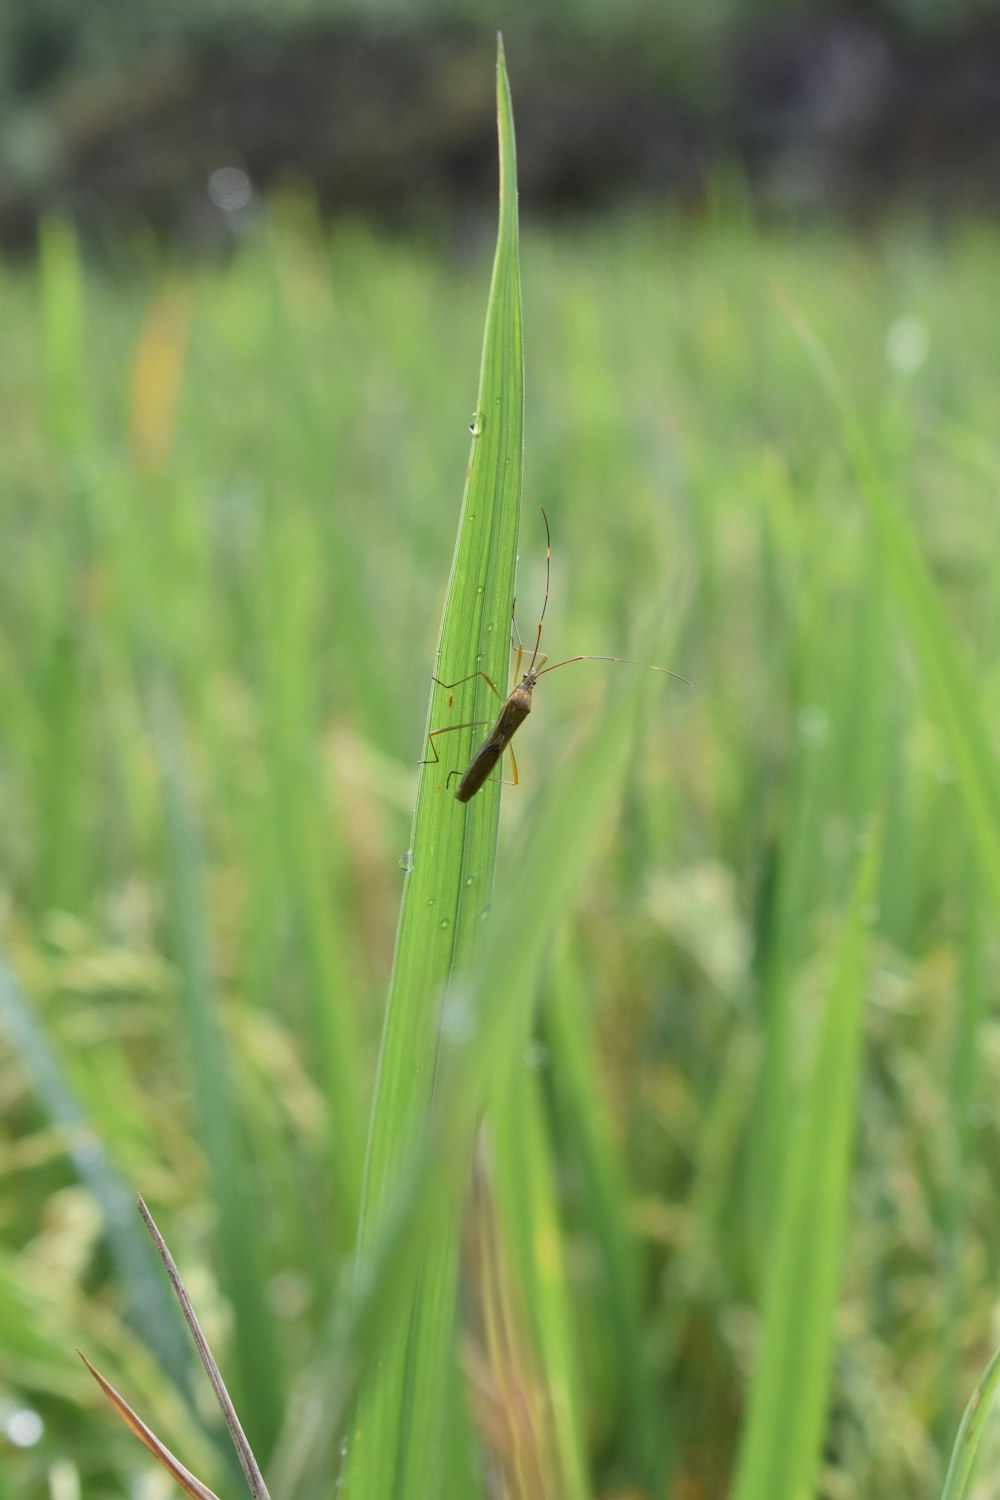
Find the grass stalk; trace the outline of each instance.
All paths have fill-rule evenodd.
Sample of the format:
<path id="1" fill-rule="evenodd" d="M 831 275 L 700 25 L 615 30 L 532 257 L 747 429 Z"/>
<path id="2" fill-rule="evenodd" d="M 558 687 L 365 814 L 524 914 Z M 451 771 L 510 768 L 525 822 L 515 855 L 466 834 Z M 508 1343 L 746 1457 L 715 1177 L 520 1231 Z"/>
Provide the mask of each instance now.
<path id="1" fill-rule="evenodd" d="M 448 792 L 447 772 L 467 762 L 482 727 L 468 727 L 452 734 L 439 762 L 421 766 L 369 1137 L 358 1253 L 365 1259 L 378 1239 L 412 1134 L 426 1120 L 434 1091 L 441 1010 L 451 978 L 468 965 L 491 904 L 497 841 L 499 786 L 491 783 L 465 807 Z M 523 432 L 523 375 L 515 143 L 509 86 L 501 43 L 496 66 L 500 161 L 500 222 L 486 322 L 472 449 L 433 675 L 450 681 L 481 670 L 505 691 L 509 667 L 509 639 L 521 487 Z M 367 1500 L 420 1491 L 435 1464 L 451 1354 L 458 1225 L 450 1216 L 419 1264 L 410 1263 L 411 1314 L 401 1316 L 379 1367 L 362 1392 L 348 1465 L 347 1493 Z M 454 690 L 453 723 L 472 725 L 495 717 L 497 700 L 480 677 L 474 677 Z M 449 705 L 443 690 L 431 687 L 426 728 L 440 727 Z M 472 1138 L 451 1148 L 467 1154 Z"/>

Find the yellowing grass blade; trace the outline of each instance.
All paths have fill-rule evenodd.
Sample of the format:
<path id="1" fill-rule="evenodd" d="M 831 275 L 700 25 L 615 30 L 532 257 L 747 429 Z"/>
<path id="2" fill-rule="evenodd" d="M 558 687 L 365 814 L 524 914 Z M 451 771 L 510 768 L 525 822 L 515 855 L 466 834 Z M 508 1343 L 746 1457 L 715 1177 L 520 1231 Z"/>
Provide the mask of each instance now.
<path id="1" fill-rule="evenodd" d="M 218 1496 L 187 1469 L 138 1416 L 116 1390 L 79 1350 L 80 1357 L 126 1425 L 187 1493 L 197 1500 L 219 1500 Z"/>
<path id="2" fill-rule="evenodd" d="M 143 1199 L 139 1196 L 138 1205 L 141 1216 L 162 1260 L 200 1359 L 212 1386 L 240 1464 L 255 1500 L 270 1500 L 264 1480 L 220 1371 L 202 1330 L 193 1306 L 170 1251 Z"/>

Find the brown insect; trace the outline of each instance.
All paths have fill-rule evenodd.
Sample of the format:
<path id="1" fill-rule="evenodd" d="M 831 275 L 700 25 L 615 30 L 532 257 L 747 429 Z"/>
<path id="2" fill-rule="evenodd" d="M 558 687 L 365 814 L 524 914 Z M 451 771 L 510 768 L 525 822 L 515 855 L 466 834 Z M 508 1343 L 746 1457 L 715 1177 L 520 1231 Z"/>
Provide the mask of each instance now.
<path id="1" fill-rule="evenodd" d="M 481 676 L 503 705 L 486 738 L 474 754 L 464 772 L 452 770 L 445 781 L 447 785 L 455 775 L 461 778 L 455 792 L 457 801 L 467 803 L 482 788 L 506 751 L 510 750 L 514 785 L 518 784 L 517 768 L 511 742 L 515 733 L 531 712 L 533 691 L 539 678 L 566 665 L 581 661 L 607 661 L 643 665 L 618 656 L 578 655 L 546 667 L 547 655 L 539 653 L 543 624 L 550 593 L 551 535 L 545 508 L 540 507 L 546 530 L 546 588 L 534 646 L 528 667 L 505 701 L 490 677 L 482 671 L 472 673 L 451 683 L 446 683 L 435 677 L 433 681 L 450 692 L 460 685 Z M 463 724 L 451 725 L 429 732 L 428 739 L 434 755 L 433 761 L 426 759 L 420 764 L 433 764 L 441 762 L 433 741 L 437 736 L 490 721 L 470 721 Z M 515 679 L 520 675 L 524 649 L 518 633 Z M 648 668 L 690 684 L 686 678 L 665 668 L 652 666 Z"/>

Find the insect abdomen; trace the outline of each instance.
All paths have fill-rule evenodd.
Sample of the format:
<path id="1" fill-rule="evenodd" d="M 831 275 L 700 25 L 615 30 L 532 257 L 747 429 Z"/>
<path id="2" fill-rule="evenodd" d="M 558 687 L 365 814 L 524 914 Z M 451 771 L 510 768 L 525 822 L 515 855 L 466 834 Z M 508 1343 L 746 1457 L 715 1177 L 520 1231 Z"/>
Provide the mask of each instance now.
<path id="1" fill-rule="evenodd" d="M 495 767 L 502 753 L 501 746 L 487 742 L 480 750 L 465 771 L 455 792 L 456 800 L 466 804 L 482 787 Z"/>
<path id="2" fill-rule="evenodd" d="M 531 710 L 531 691 L 521 686 L 515 689 L 504 705 L 490 734 L 474 756 L 461 779 L 455 793 L 456 799 L 464 803 L 468 802 L 483 786 L 503 754 L 514 734 Z"/>

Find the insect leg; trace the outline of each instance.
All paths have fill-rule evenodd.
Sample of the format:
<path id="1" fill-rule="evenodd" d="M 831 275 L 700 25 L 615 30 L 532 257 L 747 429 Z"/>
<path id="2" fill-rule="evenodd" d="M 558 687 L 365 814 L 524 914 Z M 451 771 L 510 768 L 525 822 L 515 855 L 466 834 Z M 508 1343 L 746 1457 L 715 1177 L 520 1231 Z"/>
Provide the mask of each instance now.
<path id="1" fill-rule="evenodd" d="M 493 720 L 484 720 L 482 721 L 470 721 L 460 724 L 444 726 L 428 733 L 428 742 L 434 754 L 433 759 L 427 758 L 418 761 L 418 765 L 441 763 L 433 741 L 436 736 L 470 727 L 480 727 L 490 724 Z"/>
<path id="2" fill-rule="evenodd" d="M 516 619 L 516 596 L 512 604 L 511 627 L 512 625 L 512 647 L 523 653 L 523 645 Z"/>
<path id="3" fill-rule="evenodd" d="M 519 780 L 516 759 L 513 749 L 512 744 L 508 744 L 507 749 L 510 756 L 513 776 L 513 780 L 507 780 L 501 777 L 500 782 L 501 785 L 519 786 Z"/>
<path id="4" fill-rule="evenodd" d="M 477 671 L 450 683 L 444 682 L 435 676 L 431 676 L 433 682 L 449 691 L 462 684 L 479 677 L 483 678 L 494 693 L 503 702 L 503 696 L 496 687 L 491 678 L 484 671 Z"/>

